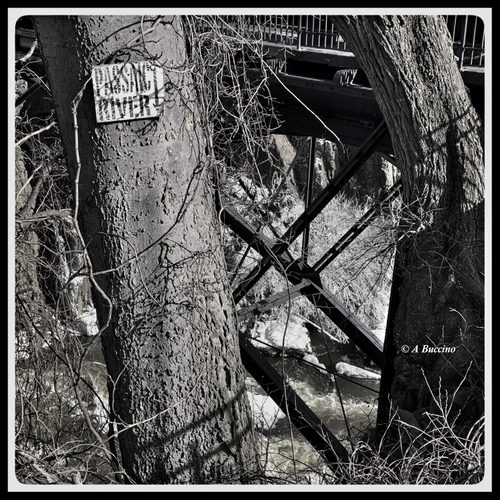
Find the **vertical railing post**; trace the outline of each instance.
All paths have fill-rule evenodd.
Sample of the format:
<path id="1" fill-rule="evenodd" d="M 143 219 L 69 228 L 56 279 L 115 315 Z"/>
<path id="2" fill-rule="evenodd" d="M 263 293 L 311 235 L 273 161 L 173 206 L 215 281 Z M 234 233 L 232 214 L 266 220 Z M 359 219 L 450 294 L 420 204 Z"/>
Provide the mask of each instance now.
<path id="1" fill-rule="evenodd" d="M 299 15 L 298 31 L 297 42 L 297 50 L 301 50 L 302 29 L 302 15 Z"/>
<path id="2" fill-rule="evenodd" d="M 474 24 L 472 36 L 472 44 L 470 61 L 470 65 L 474 65 L 474 57 L 476 53 L 476 38 L 478 21 L 478 17 L 474 17 Z"/>
<path id="3" fill-rule="evenodd" d="M 334 47 L 334 40 L 335 36 L 334 31 L 334 23 L 332 22 L 330 22 L 330 48 L 333 49 Z"/>
<path id="4" fill-rule="evenodd" d="M 310 46 L 313 47 L 314 47 L 315 41 L 315 16 L 311 16 L 311 25 L 312 23 L 311 30 L 311 41 Z"/>
<path id="5" fill-rule="evenodd" d="M 479 62 L 479 66 L 483 66 L 484 62 L 483 63 L 485 44 L 485 37 L 484 28 L 481 42 L 480 55 Z"/>
<path id="6" fill-rule="evenodd" d="M 460 53 L 459 62 L 459 69 L 462 70 L 463 66 L 466 44 L 466 35 L 467 29 L 468 17 L 466 14 L 462 28 L 461 39 Z"/>

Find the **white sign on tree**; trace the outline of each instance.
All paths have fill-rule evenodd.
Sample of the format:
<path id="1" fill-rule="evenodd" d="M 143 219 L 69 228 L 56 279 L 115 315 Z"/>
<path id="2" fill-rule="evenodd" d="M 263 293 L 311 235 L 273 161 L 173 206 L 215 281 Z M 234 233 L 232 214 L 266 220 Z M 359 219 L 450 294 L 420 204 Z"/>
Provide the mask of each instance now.
<path id="1" fill-rule="evenodd" d="M 164 103 L 164 81 L 162 68 L 154 65 L 147 61 L 132 63 L 125 63 L 95 66 L 92 70 L 92 76 L 97 123 L 155 118 L 161 114 Z"/>

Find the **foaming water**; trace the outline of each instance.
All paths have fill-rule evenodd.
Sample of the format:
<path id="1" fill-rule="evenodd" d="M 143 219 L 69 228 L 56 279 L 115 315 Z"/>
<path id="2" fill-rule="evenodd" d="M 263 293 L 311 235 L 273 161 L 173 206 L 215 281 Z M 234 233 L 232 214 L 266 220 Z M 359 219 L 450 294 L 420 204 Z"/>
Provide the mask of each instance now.
<path id="1" fill-rule="evenodd" d="M 311 337 L 313 353 L 305 359 L 312 359 L 321 366 L 327 368 L 340 362 L 353 367 L 352 373 L 363 374 L 362 368 L 368 370 L 369 378 L 353 378 L 352 381 L 334 375 L 294 357 L 286 357 L 283 364 L 279 356 L 268 356 L 268 360 L 312 410 L 347 449 L 351 451 L 351 441 L 362 439 L 367 430 L 374 427 L 376 423 L 379 373 L 371 363 L 365 360 L 363 365 L 359 371 L 361 356 L 356 357 L 356 350 L 343 346 L 331 341 L 325 345 L 322 338 Z M 264 465 L 269 472 L 275 476 L 299 473 L 306 482 L 321 483 L 325 466 L 320 456 L 295 428 L 291 430 L 288 420 L 271 399 L 266 396 L 253 379 L 247 379 L 250 400 L 255 393 L 260 407 L 267 416 L 266 426 L 257 425 Z M 254 416 L 259 409 L 254 400 L 253 408 Z M 350 365 L 351 358 L 356 358 L 357 366 Z"/>

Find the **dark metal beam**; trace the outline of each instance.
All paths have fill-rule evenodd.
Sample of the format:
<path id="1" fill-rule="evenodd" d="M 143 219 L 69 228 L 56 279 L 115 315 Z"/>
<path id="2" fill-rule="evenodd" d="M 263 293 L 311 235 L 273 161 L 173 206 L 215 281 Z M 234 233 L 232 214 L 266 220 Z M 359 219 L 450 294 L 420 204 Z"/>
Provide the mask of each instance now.
<path id="1" fill-rule="evenodd" d="M 360 320 L 352 313 L 336 298 L 332 292 L 311 282 L 306 279 L 306 285 L 301 290 L 302 295 L 315 305 L 349 337 L 378 367 L 382 367 L 383 345 L 382 341 Z M 292 282 L 294 281 L 292 276 Z"/>
<path id="2" fill-rule="evenodd" d="M 240 333 L 240 345 L 243 364 L 248 371 L 284 413 L 290 416 L 290 420 L 308 441 L 323 457 L 331 468 L 335 470 L 334 465 L 348 460 L 348 453 L 346 449 L 316 415 L 288 384 L 286 384 L 280 374 L 276 371 L 244 335 Z"/>
<path id="3" fill-rule="evenodd" d="M 390 189 L 383 193 L 371 208 L 366 212 L 362 216 L 313 266 L 314 271 L 319 274 L 360 234 L 364 231 L 375 218 L 379 215 L 382 208 L 399 195 L 402 185 L 399 179 Z"/>
<path id="4" fill-rule="evenodd" d="M 310 206 L 312 199 L 313 195 L 314 179 L 314 171 L 316 151 L 316 138 L 310 137 L 309 159 L 308 164 L 308 170 L 306 186 L 305 206 L 306 210 Z M 310 228 L 309 223 L 305 228 L 303 233 L 302 248 L 302 260 L 304 264 L 308 262 L 309 242 L 309 236 Z"/>
<path id="5" fill-rule="evenodd" d="M 364 143 L 371 133 L 384 118 L 371 88 L 359 86 L 336 86 L 331 77 L 327 79 L 311 78 L 303 74 L 297 75 L 279 72 L 269 76 L 266 84 L 273 101 L 273 111 L 279 121 L 270 124 L 273 128 L 273 133 L 300 136 L 311 136 L 336 141 L 338 137 L 344 143 L 359 147 Z M 392 139 L 388 136 L 377 145 L 375 150 L 387 154 L 393 154 Z M 260 70 L 247 68 L 245 74 L 249 79 L 258 82 L 262 81 L 263 76 Z"/>
<path id="6" fill-rule="evenodd" d="M 397 181 L 387 192 L 383 193 L 368 211 L 364 213 L 348 231 L 312 266 L 313 276 L 319 274 L 359 235 L 367 228 L 373 219 L 379 215 L 383 207 L 395 198 L 399 194 L 401 187 L 401 181 Z M 304 281 L 294 286 L 272 295 L 254 304 L 240 308 L 237 313 L 239 321 L 246 321 L 251 317 L 262 313 L 272 309 L 286 302 L 289 302 L 302 295 L 300 291 L 305 285 Z M 268 247 L 273 243 L 268 240 Z M 251 231 L 250 226 L 247 225 L 247 230 Z"/>
<path id="7" fill-rule="evenodd" d="M 301 296 L 300 290 L 306 285 L 301 283 L 299 284 L 283 290 L 258 302 L 248 306 L 241 307 L 237 312 L 238 321 L 243 322 L 258 314 L 260 314 L 277 307 L 283 303 L 290 302 L 296 298 Z"/>
<path id="8" fill-rule="evenodd" d="M 295 261 L 285 254 L 281 255 L 273 255 L 272 250 L 276 245 L 271 239 L 261 235 L 233 208 L 226 206 L 222 211 L 222 221 L 263 256 L 263 260 L 267 258 L 293 285 L 302 285 L 293 291 L 298 291 L 322 311 L 358 345 L 377 365 L 381 367 L 383 346 L 379 339 L 329 291 L 321 286 L 318 276 L 313 268 Z M 284 295 L 281 299 L 285 299 Z"/>
<path id="9" fill-rule="evenodd" d="M 359 147 L 366 139 L 370 133 L 383 118 L 382 114 L 371 88 L 356 85 L 341 87 L 334 85 L 329 65 L 324 63 L 314 65 L 317 70 L 325 75 L 313 79 L 306 68 L 292 70 L 295 74 L 280 72 L 270 76 L 267 82 L 270 96 L 273 100 L 273 111 L 280 121 L 272 124 L 274 134 L 301 136 L 313 136 L 330 140 L 337 140 L 330 130 L 334 132 L 343 143 Z M 484 92 L 484 67 L 463 67 L 461 73 L 465 83 L 469 89 L 472 103 L 484 122 L 485 93 Z M 394 155 L 392 141 L 388 138 L 377 146 L 377 152 Z M 349 63 L 344 55 L 344 61 L 339 60 L 333 64 L 341 68 L 360 67 L 357 63 Z M 261 81 L 263 77 L 260 70 L 247 70 L 247 75 L 252 79 Z M 312 55 L 311 51 L 301 51 L 302 57 Z M 298 102 L 307 104 L 308 109 Z"/>
<path id="10" fill-rule="evenodd" d="M 394 317 L 400 301 L 399 291 L 402 281 L 402 271 L 400 263 L 400 257 L 397 253 L 393 274 L 387 321 L 381 370 L 381 378 L 379 388 L 379 393 L 377 413 L 376 435 L 378 440 L 381 440 L 386 431 L 390 421 L 391 405 L 390 394 L 395 375 L 395 369 L 394 364 L 396 353 L 396 349 L 394 343 Z"/>
<path id="11" fill-rule="evenodd" d="M 344 167 L 330 182 L 311 204 L 283 235 L 281 239 L 284 243 L 279 243 L 273 250 L 274 253 L 282 253 L 303 231 L 306 226 L 310 224 L 315 217 L 319 215 L 326 206 L 340 191 L 375 151 L 377 144 L 384 140 L 389 134 L 388 128 L 386 122 L 382 121 L 359 150 L 353 156 Z"/>
<path id="12" fill-rule="evenodd" d="M 388 129 L 384 120 L 379 125 L 363 145 L 349 161 L 341 171 L 337 174 L 304 212 L 298 218 L 280 239 L 280 242 L 276 243 L 256 267 L 247 275 L 233 292 L 233 295 L 236 305 L 244 296 L 273 264 L 273 259 L 276 263 L 276 257 L 283 253 L 291 244 L 338 193 L 347 183 L 352 176 L 356 173 L 375 150 L 378 144 L 382 141 L 389 135 Z"/>

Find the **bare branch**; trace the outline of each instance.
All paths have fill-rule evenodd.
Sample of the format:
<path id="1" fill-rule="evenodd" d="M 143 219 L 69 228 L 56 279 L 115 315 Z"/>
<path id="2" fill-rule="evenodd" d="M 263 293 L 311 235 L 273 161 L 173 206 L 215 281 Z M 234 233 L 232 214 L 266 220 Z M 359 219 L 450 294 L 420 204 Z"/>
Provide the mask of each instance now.
<path id="1" fill-rule="evenodd" d="M 44 132 L 48 130 L 53 127 L 56 123 L 56 121 L 55 120 L 51 122 L 46 126 L 31 133 L 24 137 L 15 144 L 16 147 L 18 147 L 31 138 Z"/>

